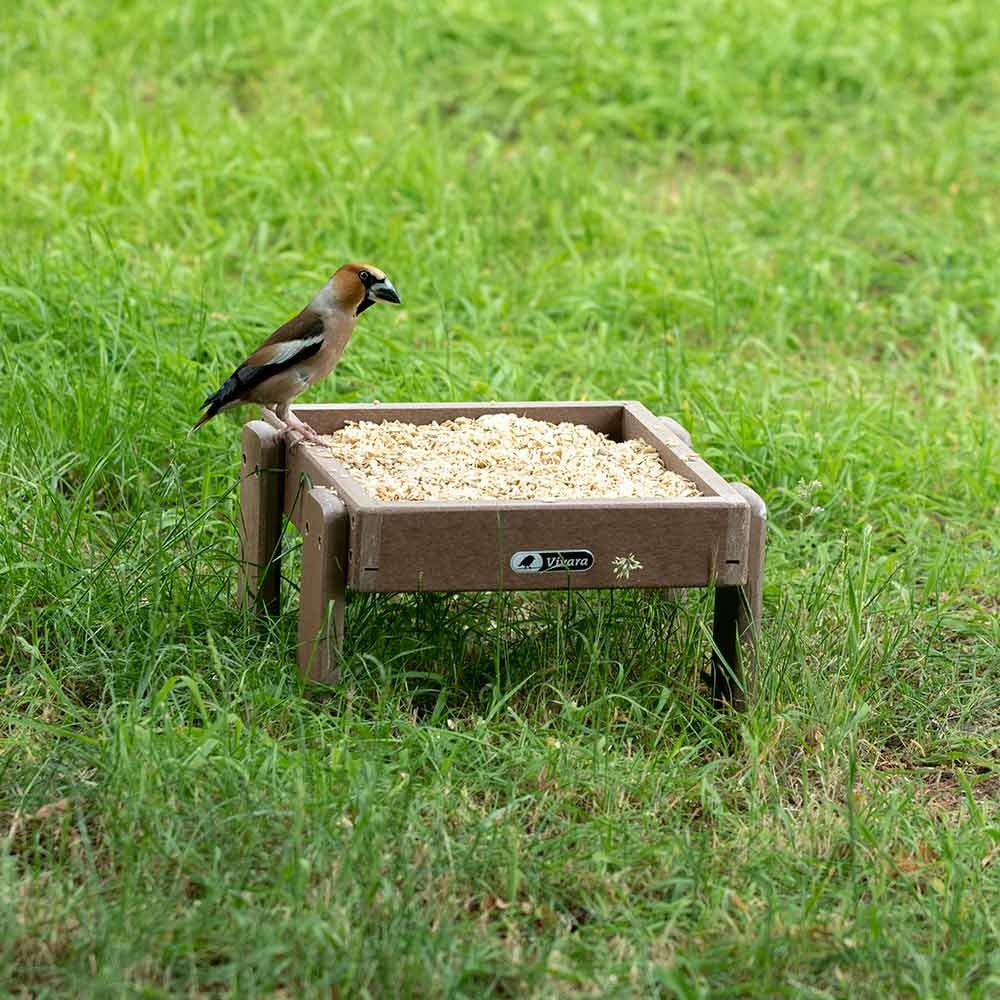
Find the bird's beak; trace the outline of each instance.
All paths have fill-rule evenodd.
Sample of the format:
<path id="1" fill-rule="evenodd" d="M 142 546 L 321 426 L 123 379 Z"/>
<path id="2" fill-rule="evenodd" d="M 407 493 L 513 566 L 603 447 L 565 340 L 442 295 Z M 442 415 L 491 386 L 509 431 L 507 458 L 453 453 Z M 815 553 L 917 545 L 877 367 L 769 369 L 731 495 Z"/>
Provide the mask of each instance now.
<path id="1" fill-rule="evenodd" d="M 394 287 L 388 278 L 385 278 L 372 284 L 369 289 L 369 294 L 373 299 L 399 305 L 401 301 Z"/>

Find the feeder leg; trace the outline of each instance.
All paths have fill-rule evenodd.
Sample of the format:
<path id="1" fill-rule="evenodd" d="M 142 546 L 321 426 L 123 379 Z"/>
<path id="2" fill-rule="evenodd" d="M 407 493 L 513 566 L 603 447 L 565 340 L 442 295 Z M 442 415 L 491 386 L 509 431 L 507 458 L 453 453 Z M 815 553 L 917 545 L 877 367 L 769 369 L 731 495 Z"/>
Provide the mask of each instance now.
<path id="1" fill-rule="evenodd" d="M 762 614 L 764 554 L 766 538 L 766 506 L 760 497 L 746 484 L 736 483 L 732 486 L 748 501 L 750 508 L 749 542 L 747 584 L 742 587 L 717 587 L 715 594 L 715 612 L 713 624 L 712 691 L 713 699 L 717 705 L 727 704 L 738 710 L 743 710 L 748 687 L 756 678 L 756 647 Z"/>
<path id="2" fill-rule="evenodd" d="M 738 711 L 744 708 L 744 679 L 739 655 L 738 626 L 739 609 L 742 598 L 742 588 L 738 586 L 716 586 L 712 636 L 713 642 L 711 673 L 712 700 L 719 709 L 728 706 Z"/>
<path id="3" fill-rule="evenodd" d="M 275 616 L 280 611 L 280 550 L 283 509 L 284 469 L 284 444 L 280 433 L 263 421 L 254 420 L 243 427 L 240 487 L 239 536 L 240 540 L 239 575 L 239 597 L 241 606 Z"/>
<path id="4" fill-rule="evenodd" d="M 741 601 L 739 612 L 739 635 L 745 651 L 744 660 L 749 681 L 753 683 L 755 679 L 757 643 L 762 619 L 764 568 L 767 520 L 766 505 L 760 496 L 747 484 L 733 482 L 732 486 L 749 502 L 751 512 L 748 560 L 748 576 L 745 591 L 745 600 Z"/>
<path id="5" fill-rule="evenodd" d="M 348 549 L 349 516 L 343 502 L 330 490 L 317 487 L 309 490 L 302 500 L 301 522 L 303 540 L 299 619 L 298 624 L 298 663 L 300 676 L 304 679 L 326 684 L 335 684 L 339 676 L 337 664 L 343 649 Z"/>

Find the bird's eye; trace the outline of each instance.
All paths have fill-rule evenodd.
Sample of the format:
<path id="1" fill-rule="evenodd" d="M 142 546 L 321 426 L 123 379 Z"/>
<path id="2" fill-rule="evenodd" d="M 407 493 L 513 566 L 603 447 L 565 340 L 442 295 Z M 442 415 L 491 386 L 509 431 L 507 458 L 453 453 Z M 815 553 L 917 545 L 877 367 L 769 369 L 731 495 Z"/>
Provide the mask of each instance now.
<path id="1" fill-rule="evenodd" d="M 363 283 L 367 283 L 371 276 L 369 272 L 363 269 L 359 274 L 359 278 Z"/>

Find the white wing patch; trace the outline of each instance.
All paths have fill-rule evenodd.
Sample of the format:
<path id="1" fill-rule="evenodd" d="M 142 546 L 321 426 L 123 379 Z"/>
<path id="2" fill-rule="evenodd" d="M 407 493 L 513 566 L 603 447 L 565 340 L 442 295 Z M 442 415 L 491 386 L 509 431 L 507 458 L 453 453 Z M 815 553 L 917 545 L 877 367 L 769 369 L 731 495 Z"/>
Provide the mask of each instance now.
<path id="1" fill-rule="evenodd" d="M 280 365 L 293 359 L 301 352 L 321 342 L 324 338 L 324 334 L 320 333 L 314 336 L 302 339 L 298 339 L 275 345 L 273 356 L 266 361 L 265 365 Z"/>

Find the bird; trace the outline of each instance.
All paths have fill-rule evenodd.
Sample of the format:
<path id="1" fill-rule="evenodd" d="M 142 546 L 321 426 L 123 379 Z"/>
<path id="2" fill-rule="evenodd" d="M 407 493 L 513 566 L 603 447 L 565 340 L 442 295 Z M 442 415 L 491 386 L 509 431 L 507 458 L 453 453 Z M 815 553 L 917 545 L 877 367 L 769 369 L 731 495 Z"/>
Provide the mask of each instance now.
<path id="1" fill-rule="evenodd" d="M 389 277 L 379 268 L 363 263 L 348 263 L 338 268 L 303 310 L 276 330 L 240 364 L 229 378 L 202 402 L 203 413 L 189 431 L 189 435 L 222 411 L 247 403 L 257 403 L 274 412 L 286 428 L 301 435 L 292 445 L 305 441 L 323 443 L 316 431 L 289 411 L 291 401 L 310 387 L 328 376 L 342 355 L 359 316 L 378 301 L 399 305 L 401 300 Z"/>

